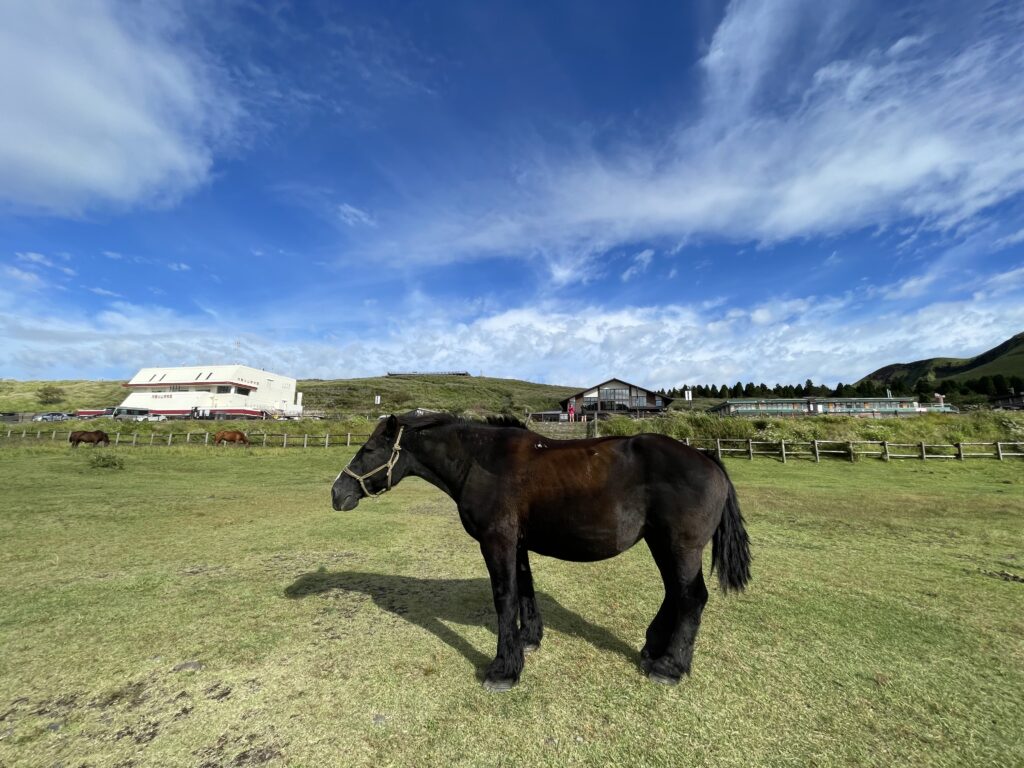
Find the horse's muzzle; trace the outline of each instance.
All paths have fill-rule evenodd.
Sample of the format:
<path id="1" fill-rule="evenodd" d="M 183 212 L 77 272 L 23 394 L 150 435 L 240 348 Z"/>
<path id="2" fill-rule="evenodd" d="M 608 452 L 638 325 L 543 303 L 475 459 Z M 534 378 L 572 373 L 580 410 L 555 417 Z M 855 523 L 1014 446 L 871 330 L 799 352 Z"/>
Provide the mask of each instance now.
<path id="1" fill-rule="evenodd" d="M 339 487 L 336 484 L 332 489 L 332 505 L 334 510 L 339 511 L 348 511 L 353 509 L 358 505 L 359 499 L 359 492 L 350 488 Z"/>

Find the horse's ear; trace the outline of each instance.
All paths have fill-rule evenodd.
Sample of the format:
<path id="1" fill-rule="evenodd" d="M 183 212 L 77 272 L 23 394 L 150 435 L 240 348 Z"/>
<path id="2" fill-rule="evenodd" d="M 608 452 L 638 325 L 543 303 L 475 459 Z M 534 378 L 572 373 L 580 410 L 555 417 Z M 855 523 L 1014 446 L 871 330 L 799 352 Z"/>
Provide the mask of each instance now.
<path id="1" fill-rule="evenodd" d="M 385 435 L 388 439 L 392 439 L 396 437 L 399 429 L 398 421 L 396 416 L 391 415 L 386 419 L 385 430 Z"/>

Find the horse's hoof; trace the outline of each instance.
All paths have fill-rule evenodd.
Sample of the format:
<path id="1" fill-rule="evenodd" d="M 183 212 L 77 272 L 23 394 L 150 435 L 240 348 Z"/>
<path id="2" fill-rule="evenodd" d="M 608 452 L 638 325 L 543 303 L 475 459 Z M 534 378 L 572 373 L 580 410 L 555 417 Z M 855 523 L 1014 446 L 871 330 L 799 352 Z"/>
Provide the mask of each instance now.
<path id="1" fill-rule="evenodd" d="M 523 649 L 524 654 L 529 654 L 539 650 L 541 644 L 537 643 L 530 643 L 528 644 L 524 644 Z"/>
<path id="2" fill-rule="evenodd" d="M 512 689 L 516 683 L 516 681 L 511 679 L 494 679 L 486 678 L 483 683 L 484 688 L 491 692 L 506 692 Z"/>
<path id="3" fill-rule="evenodd" d="M 673 686 L 678 684 L 680 680 L 678 677 L 672 677 L 655 672 L 648 672 L 648 679 L 652 682 L 663 685 Z"/>

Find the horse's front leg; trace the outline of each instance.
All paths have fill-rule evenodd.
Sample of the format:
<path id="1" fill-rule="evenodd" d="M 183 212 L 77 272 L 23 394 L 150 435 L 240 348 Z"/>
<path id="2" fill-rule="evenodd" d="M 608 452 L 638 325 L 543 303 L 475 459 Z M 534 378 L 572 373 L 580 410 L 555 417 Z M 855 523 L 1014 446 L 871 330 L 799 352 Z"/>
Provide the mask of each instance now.
<path id="1" fill-rule="evenodd" d="M 524 663 L 522 638 L 519 631 L 517 619 L 519 611 L 516 568 L 517 556 L 516 542 L 504 536 L 490 536 L 481 538 L 481 548 L 490 576 L 494 602 L 498 620 L 497 656 L 488 667 L 485 675 L 484 686 L 490 691 L 507 691 L 518 682 Z"/>

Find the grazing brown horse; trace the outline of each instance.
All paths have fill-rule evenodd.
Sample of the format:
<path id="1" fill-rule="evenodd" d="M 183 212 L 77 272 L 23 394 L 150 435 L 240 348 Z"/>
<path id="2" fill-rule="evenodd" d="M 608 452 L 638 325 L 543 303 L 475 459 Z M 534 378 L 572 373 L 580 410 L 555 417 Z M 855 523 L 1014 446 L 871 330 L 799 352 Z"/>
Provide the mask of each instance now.
<path id="1" fill-rule="evenodd" d="M 219 446 L 222 442 L 241 443 L 249 446 L 249 442 L 244 432 L 235 430 L 225 430 L 215 433 L 214 444 Z"/>
<path id="2" fill-rule="evenodd" d="M 110 442 L 107 433 L 101 430 L 93 431 L 74 431 L 69 434 L 69 443 L 76 449 L 81 442 L 91 443 L 95 446 L 101 444 L 109 446 Z"/>
<path id="3" fill-rule="evenodd" d="M 702 571 L 702 553 L 709 541 L 722 592 L 743 589 L 751 576 L 749 542 L 733 486 L 720 459 L 657 433 L 583 440 L 554 440 L 532 432 L 515 419 L 492 419 L 489 423 L 473 422 L 442 414 L 420 416 L 410 413 L 383 421 L 332 484 L 332 502 L 335 510 L 352 510 L 363 497 L 380 495 L 407 476 L 419 476 L 447 493 L 456 503 L 463 528 L 478 541 L 489 573 L 498 621 L 497 655 L 486 671 L 484 685 L 490 690 L 507 690 L 519 680 L 525 652 L 539 647 L 543 632 L 527 552 L 578 562 L 606 559 L 626 551 L 642 538 L 648 544 L 664 582 L 664 599 L 648 630 L 640 658 L 641 667 L 653 682 L 674 683 L 690 671 L 694 645 L 708 593 Z"/>

